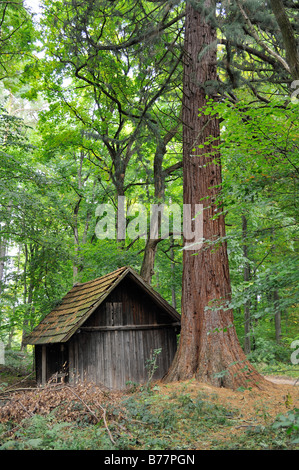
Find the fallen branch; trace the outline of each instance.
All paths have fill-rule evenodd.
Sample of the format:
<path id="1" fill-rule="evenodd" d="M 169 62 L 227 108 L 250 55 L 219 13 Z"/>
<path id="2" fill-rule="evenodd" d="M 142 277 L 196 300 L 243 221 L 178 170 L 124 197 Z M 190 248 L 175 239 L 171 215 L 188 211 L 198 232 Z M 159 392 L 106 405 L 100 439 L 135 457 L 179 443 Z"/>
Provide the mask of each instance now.
<path id="1" fill-rule="evenodd" d="M 62 389 L 64 386 L 64 384 L 58 383 L 48 383 L 46 384 L 41 386 L 36 387 L 32 387 L 12 388 L 7 388 L 0 392 L 0 398 L 3 394 L 4 395 L 7 393 L 12 393 L 22 391 L 37 391 L 46 390 L 55 386 L 56 390 Z"/>
<path id="2" fill-rule="evenodd" d="M 27 414 L 29 414 L 30 417 L 33 417 L 33 413 L 26 408 L 20 400 L 17 400 L 17 401 L 21 406 Z"/>
<path id="3" fill-rule="evenodd" d="M 80 396 L 76 394 L 72 388 L 68 386 L 65 387 L 70 390 L 81 402 L 88 410 L 92 415 L 95 419 L 98 424 L 98 419 L 96 415 L 91 409 L 84 401 Z"/>
<path id="4" fill-rule="evenodd" d="M 247 427 L 257 427 L 261 425 L 246 424 L 248 425 L 241 425 L 235 426 L 235 429 Z"/>
<path id="5" fill-rule="evenodd" d="M 0 398 L 3 395 L 16 392 L 23 391 L 34 391 L 38 389 L 35 388 L 19 388 L 15 389 L 8 389 L 4 390 L 1 392 L 0 393 Z"/>
<path id="6" fill-rule="evenodd" d="M 32 372 L 19 381 L 15 383 L 11 386 L 4 390 L 5 392 L 13 391 L 15 390 L 10 387 L 14 387 L 14 386 L 23 382 L 29 378 L 30 376 L 34 374 L 34 372 Z M 24 390 L 28 390 L 27 388 Z M 1 393 L 3 393 L 2 391 Z"/>

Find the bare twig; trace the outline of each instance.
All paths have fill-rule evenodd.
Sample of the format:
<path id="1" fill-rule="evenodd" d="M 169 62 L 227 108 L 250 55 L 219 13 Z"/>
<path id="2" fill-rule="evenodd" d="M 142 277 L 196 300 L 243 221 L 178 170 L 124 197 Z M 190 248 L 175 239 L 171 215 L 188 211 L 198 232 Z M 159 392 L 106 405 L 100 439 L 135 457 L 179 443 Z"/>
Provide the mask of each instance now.
<path id="1" fill-rule="evenodd" d="M 98 417 L 96 415 L 91 409 L 78 394 L 75 393 L 73 389 L 69 386 L 66 386 L 66 388 L 70 390 L 83 404 L 88 410 L 92 415 L 95 419 L 97 423 L 98 421 Z"/>
<path id="2" fill-rule="evenodd" d="M 9 387 L 4 390 L 3 389 L 3 393 L 4 391 L 6 392 L 13 391 L 15 390 L 10 387 L 14 386 L 12 387 L 16 386 L 16 385 L 21 383 L 28 379 L 28 378 L 34 374 L 34 372 L 32 372 L 19 381 L 14 383 L 13 385 Z M 28 390 L 27 388 L 26 390 Z"/>
<path id="3" fill-rule="evenodd" d="M 113 444 L 115 444 L 115 442 L 109 429 L 106 419 L 106 410 L 97 402 L 95 402 L 96 406 L 100 407 L 103 413 L 103 421 L 106 429 L 108 433 L 110 439 Z"/>
<path id="4" fill-rule="evenodd" d="M 33 417 L 33 413 L 26 408 L 20 400 L 17 400 L 17 401 L 21 406 L 27 414 L 28 414 L 32 417 Z"/>

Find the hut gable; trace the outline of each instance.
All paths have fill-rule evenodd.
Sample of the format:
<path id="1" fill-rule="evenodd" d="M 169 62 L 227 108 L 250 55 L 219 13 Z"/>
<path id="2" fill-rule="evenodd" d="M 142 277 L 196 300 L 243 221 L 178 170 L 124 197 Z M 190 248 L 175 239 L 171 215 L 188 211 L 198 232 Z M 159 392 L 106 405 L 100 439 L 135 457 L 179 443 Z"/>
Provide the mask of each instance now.
<path id="1" fill-rule="evenodd" d="M 25 343 L 35 345 L 39 344 L 60 343 L 68 341 L 71 337 L 78 329 L 104 301 L 111 292 L 127 277 L 131 279 L 135 285 L 145 292 L 154 302 L 164 309 L 173 321 L 180 322 L 180 317 L 177 312 L 130 267 L 122 267 L 113 272 L 92 281 L 74 285 L 72 289 L 67 293 L 58 306 L 49 313 L 25 339 Z M 109 320 L 104 321 L 104 325 L 109 326 Z"/>
<path id="2" fill-rule="evenodd" d="M 122 267 L 111 273 L 94 280 L 73 286 L 58 305 L 48 314 L 26 338 L 26 343 L 35 345 L 35 357 L 37 381 L 43 383 L 49 380 L 53 374 L 59 374 L 71 382 L 86 380 L 102 384 L 110 388 L 123 389 L 128 381 L 142 383 L 147 379 L 146 363 L 155 349 L 162 350 L 158 360 L 158 371 L 155 378 L 161 378 L 167 371 L 175 355 L 177 343 L 177 334 L 180 328 L 180 315 L 130 267 Z"/>

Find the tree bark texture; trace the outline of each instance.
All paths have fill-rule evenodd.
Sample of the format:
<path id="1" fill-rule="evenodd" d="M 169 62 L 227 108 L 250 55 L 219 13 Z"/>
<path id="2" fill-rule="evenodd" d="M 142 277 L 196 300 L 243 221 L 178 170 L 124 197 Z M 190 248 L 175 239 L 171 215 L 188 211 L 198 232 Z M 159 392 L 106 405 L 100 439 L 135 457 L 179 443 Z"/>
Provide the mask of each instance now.
<path id="1" fill-rule="evenodd" d="M 235 388 L 262 381 L 262 377 L 258 374 L 248 361 L 239 343 L 233 323 L 233 311 L 226 306 L 231 296 L 230 278 L 227 251 L 225 242 L 214 245 L 205 242 L 197 252 L 184 250 L 183 261 L 182 309 L 180 342 L 176 356 L 168 373 L 165 377 L 165 381 L 185 380 L 194 377 L 199 380 L 217 386 Z M 186 2 L 183 101 L 183 204 L 203 204 L 203 238 L 212 242 L 225 236 L 224 216 L 216 202 L 221 183 L 221 174 L 220 155 L 214 147 L 218 142 L 214 142 L 201 148 L 210 136 L 219 138 L 219 123 L 217 117 L 211 116 L 199 115 L 199 111 L 206 103 L 206 96 L 213 98 L 214 91 L 213 82 L 217 80 L 216 61 L 216 32 L 212 25 L 196 7 L 196 2 Z M 205 5 L 211 16 L 214 6 L 212 0 L 206 0 Z M 212 87 L 208 88 L 207 80 Z"/>

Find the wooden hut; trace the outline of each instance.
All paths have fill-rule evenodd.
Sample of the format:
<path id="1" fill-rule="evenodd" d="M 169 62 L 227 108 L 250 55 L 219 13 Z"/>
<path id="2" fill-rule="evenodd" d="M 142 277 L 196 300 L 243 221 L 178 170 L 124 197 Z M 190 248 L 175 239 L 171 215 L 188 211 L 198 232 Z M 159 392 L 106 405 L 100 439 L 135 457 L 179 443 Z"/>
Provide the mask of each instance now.
<path id="1" fill-rule="evenodd" d="M 62 377 L 71 383 L 81 380 L 90 381 L 114 389 L 124 389 L 128 382 L 143 383 L 148 379 L 147 361 L 155 350 L 162 349 L 157 359 L 157 368 L 154 379 L 162 378 L 168 370 L 175 355 L 177 344 L 177 335 L 180 329 L 180 315 L 130 267 L 123 267 L 111 273 L 92 281 L 74 285 L 61 301 L 39 324 L 27 337 L 25 343 L 35 345 L 36 378 L 38 383 L 45 383 L 52 377 Z"/>

